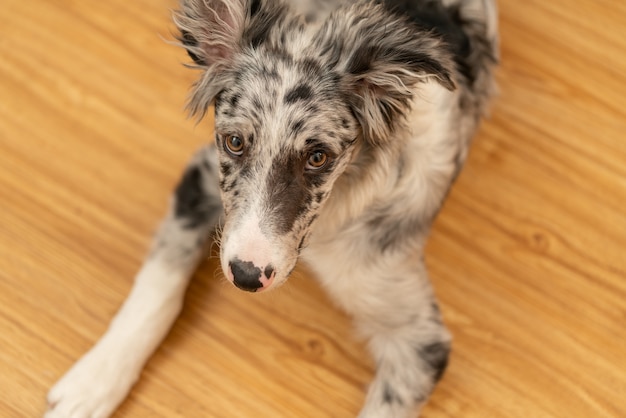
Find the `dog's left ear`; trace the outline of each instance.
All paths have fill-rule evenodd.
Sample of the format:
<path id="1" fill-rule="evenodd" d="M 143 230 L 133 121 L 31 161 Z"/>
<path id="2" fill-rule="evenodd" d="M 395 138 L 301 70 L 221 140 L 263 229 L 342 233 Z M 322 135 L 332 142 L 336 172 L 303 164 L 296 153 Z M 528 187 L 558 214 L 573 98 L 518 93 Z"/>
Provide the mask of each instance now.
<path id="1" fill-rule="evenodd" d="M 425 31 L 421 32 L 401 17 L 391 14 L 380 5 L 372 6 L 372 2 L 358 2 L 347 9 L 347 13 L 339 13 L 330 19 L 326 26 L 321 30 L 318 44 L 324 53 L 343 76 L 346 99 L 362 127 L 364 139 L 374 144 L 387 139 L 410 108 L 417 83 L 434 80 L 450 91 L 456 89 L 452 77 L 454 65 L 445 45 L 437 38 Z M 342 36 L 338 42 L 337 35 Z"/>

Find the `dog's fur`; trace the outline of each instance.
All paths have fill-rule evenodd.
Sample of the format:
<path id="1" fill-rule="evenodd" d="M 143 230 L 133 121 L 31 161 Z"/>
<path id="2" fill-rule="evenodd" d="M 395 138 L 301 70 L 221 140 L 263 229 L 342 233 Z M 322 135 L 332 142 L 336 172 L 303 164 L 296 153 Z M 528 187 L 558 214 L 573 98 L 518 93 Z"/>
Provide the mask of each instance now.
<path id="1" fill-rule="evenodd" d="M 276 287 L 285 282 L 299 258 L 308 262 L 330 294 L 354 318 L 374 357 L 378 368 L 360 418 L 410 417 L 425 401 L 446 367 L 450 345 L 423 263 L 422 252 L 428 230 L 466 156 L 470 141 L 492 91 L 492 70 L 498 50 L 494 0 L 184 0 L 174 18 L 181 32 L 180 40 L 201 73 L 190 94 L 189 113 L 202 117 L 214 103 L 216 142 L 199 152 L 189 165 L 175 193 L 171 209 L 155 239 L 153 249 L 137 277 L 131 293 L 102 339 L 50 390 L 47 418 L 107 417 L 124 398 L 146 362 L 179 313 L 187 283 L 221 217 L 221 265 L 227 279 L 244 290 L 258 291 Z"/>

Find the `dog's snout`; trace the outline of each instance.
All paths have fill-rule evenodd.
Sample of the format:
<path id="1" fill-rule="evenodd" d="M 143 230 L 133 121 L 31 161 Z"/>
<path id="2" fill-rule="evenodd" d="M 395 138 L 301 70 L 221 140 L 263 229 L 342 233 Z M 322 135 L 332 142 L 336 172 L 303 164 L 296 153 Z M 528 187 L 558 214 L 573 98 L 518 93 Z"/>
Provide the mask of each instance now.
<path id="1" fill-rule="evenodd" d="M 252 292 L 260 291 L 265 287 L 269 287 L 274 276 L 274 269 L 270 264 L 263 270 L 250 261 L 244 261 L 237 259 L 229 261 L 229 265 L 232 281 L 239 289 Z"/>

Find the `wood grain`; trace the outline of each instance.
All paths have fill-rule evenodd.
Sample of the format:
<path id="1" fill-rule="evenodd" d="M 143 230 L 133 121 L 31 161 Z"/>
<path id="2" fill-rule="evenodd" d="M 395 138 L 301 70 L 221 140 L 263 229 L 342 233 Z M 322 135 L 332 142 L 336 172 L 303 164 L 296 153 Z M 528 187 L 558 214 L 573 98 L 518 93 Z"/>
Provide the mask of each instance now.
<path id="1" fill-rule="evenodd" d="M 435 225 L 426 257 L 445 318 L 456 339 L 448 371 L 422 416 L 427 417 L 626 417 L 626 3 L 604 0 L 500 1 L 501 6 L 502 64 L 498 75 L 501 93 L 480 132 L 467 165 Z M 0 9 L 0 417 L 34 417 L 42 415 L 46 391 L 75 360 L 97 340 L 124 299 L 186 160 L 211 134 L 210 120 L 196 126 L 182 112 L 187 89 L 196 74 L 179 64 L 187 61 L 184 52 L 163 42 L 171 37 L 170 9 L 175 7 L 173 0 L 110 0 L 105 2 L 4 0 Z M 373 370 L 362 343 L 352 338 L 350 320 L 334 307 L 303 268 L 281 291 L 259 296 L 243 294 L 221 280 L 215 260 L 208 260 L 195 275 L 182 316 L 115 417 L 355 417 Z"/>

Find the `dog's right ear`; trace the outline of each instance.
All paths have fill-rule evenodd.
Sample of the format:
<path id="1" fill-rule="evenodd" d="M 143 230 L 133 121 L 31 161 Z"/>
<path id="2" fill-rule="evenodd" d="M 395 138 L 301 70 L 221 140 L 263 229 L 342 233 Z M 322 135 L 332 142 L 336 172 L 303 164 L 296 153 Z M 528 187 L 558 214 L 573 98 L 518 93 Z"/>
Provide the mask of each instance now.
<path id="1" fill-rule="evenodd" d="M 281 1 L 255 0 L 181 0 L 180 9 L 174 15 L 174 21 L 180 31 L 179 40 L 195 63 L 196 67 L 204 70 L 203 74 L 193 87 L 187 107 L 191 115 L 203 117 L 216 95 L 224 86 L 227 81 L 226 70 L 231 67 L 234 57 L 248 46 L 257 46 L 264 42 L 275 23 L 284 16 L 286 8 Z"/>

